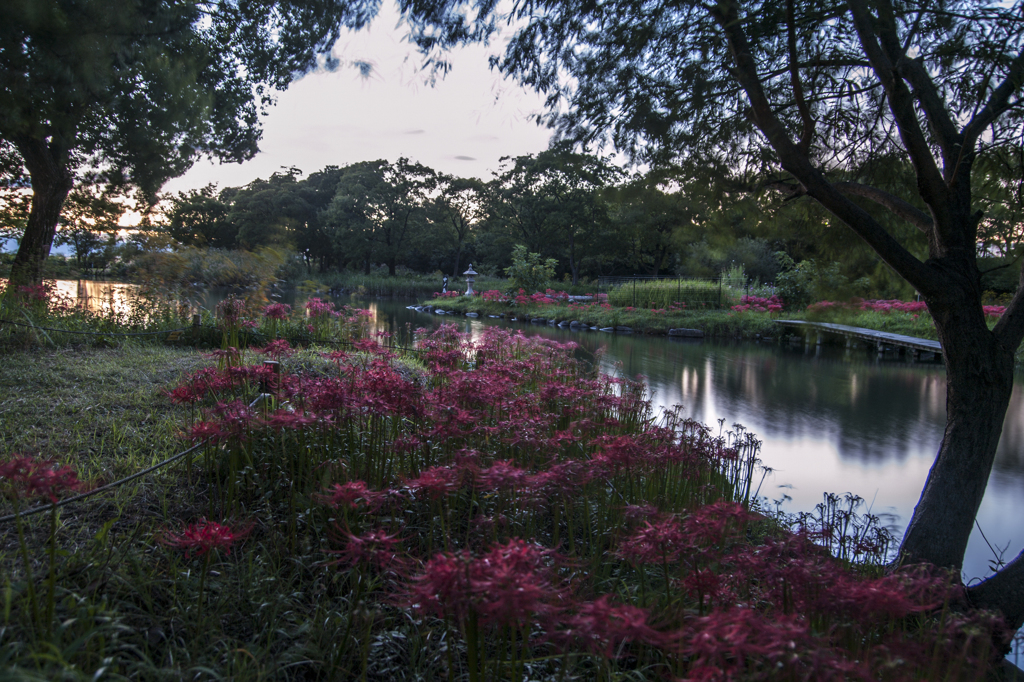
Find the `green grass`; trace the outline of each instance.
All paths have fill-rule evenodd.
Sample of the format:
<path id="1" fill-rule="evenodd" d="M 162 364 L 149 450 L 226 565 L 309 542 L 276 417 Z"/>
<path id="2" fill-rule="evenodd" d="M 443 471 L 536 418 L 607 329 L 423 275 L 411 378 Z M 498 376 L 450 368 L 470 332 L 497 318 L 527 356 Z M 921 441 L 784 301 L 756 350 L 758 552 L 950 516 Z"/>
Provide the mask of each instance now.
<path id="1" fill-rule="evenodd" d="M 175 438 L 182 428 L 182 420 L 188 418 L 188 410 L 173 406 L 164 394 L 167 384 L 211 361 L 189 349 L 155 345 L 127 344 L 111 349 L 77 348 L 7 350 L 0 371 L 0 449 L 4 453 L 62 453 L 62 459 L 89 474 L 122 474 L 161 459 L 179 445 Z"/>
<path id="2" fill-rule="evenodd" d="M 689 308 L 701 307 L 712 308 L 727 308 L 738 303 L 742 295 L 741 291 L 726 284 L 721 287 L 718 281 L 702 280 L 668 280 L 628 282 L 612 288 L 608 291 L 608 303 L 617 307 L 670 308 L 682 304 Z"/>
<path id="3" fill-rule="evenodd" d="M 817 314 L 803 311 L 785 312 L 783 318 L 833 323 L 866 328 L 885 332 L 937 340 L 937 333 L 931 316 L 925 312 L 917 315 L 898 311 L 883 312 L 858 310 L 856 311 L 839 311 L 829 314 Z M 989 326 L 994 326 L 996 319 L 990 317 Z"/>

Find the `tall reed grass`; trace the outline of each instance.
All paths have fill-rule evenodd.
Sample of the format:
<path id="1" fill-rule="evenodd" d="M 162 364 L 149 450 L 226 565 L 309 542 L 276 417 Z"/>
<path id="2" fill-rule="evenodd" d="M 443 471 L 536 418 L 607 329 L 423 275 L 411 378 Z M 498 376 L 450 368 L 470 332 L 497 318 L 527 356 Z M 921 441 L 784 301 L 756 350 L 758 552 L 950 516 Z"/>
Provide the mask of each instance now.
<path id="1" fill-rule="evenodd" d="M 608 301 L 612 306 L 667 309 L 683 307 L 690 308 L 727 308 L 735 304 L 743 294 L 743 278 L 735 280 L 727 279 L 715 280 L 681 279 L 650 280 L 638 279 L 621 282 L 608 288 Z"/>

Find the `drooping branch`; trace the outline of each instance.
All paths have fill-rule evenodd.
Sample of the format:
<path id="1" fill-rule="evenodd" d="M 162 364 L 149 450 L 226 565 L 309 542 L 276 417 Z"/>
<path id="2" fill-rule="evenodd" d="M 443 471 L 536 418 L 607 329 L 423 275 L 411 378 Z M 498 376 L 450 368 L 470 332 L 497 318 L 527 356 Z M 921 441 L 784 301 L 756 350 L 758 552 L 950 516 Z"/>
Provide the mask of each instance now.
<path id="1" fill-rule="evenodd" d="M 1011 95 L 1024 89 L 1024 50 L 1012 62 L 1007 76 L 1001 84 L 995 88 L 986 105 L 971 120 L 963 129 L 963 135 L 964 145 L 973 147 L 984 130 L 1003 113 L 1009 108 Z"/>
<path id="2" fill-rule="evenodd" d="M 838 182 L 833 185 L 846 196 L 857 196 L 868 199 L 888 209 L 902 219 L 906 221 L 925 234 L 930 233 L 934 226 L 932 219 L 924 212 L 903 199 L 877 188 L 871 186 L 853 182 Z"/>
<path id="3" fill-rule="evenodd" d="M 788 26 L 788 46 L 791 82 L 797 107 L 802 123 L 802 129 L 798 146 L 802 153 L 809 156 L 815 128 L 815 124 L 804 95 L 803 85 L 799 74 L 795 13 L 794 8 L 794 0 L 786 0 L 786 18 Z"/>
<path id="4" fill-rule="evenodd" d="M 794 143 L 778 118 L 763 89 L 740 18 L 736 0 L 724 0 L 709 10 L 725 36 L 734 61 L 733 74 L 747 95 L 751 104 L 749 115 L 779 156 L 782 166 L 800 182 L 808 194 L 851 228 L 890 266 L 920 291 L 934 290 L 942 286 L 936 275 L 884 229 L 870 214 L 844 195 L 828 181 Z"/>

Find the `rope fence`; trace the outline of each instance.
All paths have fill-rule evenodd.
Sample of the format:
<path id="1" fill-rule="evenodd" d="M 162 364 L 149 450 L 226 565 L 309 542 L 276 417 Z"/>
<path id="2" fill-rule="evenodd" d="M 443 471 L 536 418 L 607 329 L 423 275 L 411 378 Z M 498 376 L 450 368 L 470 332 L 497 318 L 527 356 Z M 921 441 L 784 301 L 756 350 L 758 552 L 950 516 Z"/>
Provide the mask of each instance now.
<path id="1" fill-rule="evenodd" d="M 209 438 L 186 450 L 178 453 L 153 466 L 121 479 L 76 496 L 53 503 L 39 506 L 23 511 L 0 517 L 0 523 L 5 523 L 17 519 L 51 510 L 57 507 L 62 507 L 66 505 L 118 487 L 133 480 L 153 472 L 182 458 L 187 455 L 192 453 L 208 443 Z"/>
<path id="2" fill-rule="evenodd" d="M 43 331 L 72 334 L 103 336 L 145 336 L 186 331 L 191 327 L 185 327 L 173 329 L 169 329 L 147 332 L 96 332 L 72 330 L 44 327 L 28 323 L 24 323 L 5 319 L 0 319 L 0 324 L 10 324 Z"/>

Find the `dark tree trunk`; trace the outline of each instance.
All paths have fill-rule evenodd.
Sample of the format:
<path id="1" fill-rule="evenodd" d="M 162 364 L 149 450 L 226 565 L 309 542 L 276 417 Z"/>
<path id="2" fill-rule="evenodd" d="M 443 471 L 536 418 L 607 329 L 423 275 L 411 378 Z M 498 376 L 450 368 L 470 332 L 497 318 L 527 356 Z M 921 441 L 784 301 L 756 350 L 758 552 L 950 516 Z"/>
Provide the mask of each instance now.
<path id="1" fill-rule="evenodd" d="M 977 302 L 928 301 L 942 345 L 947 372 L 946 425 L 940 448 L 904 537 L 901 561 L 906 562 L 924 561 L 956 570 L 960 569 L 977 512 L 983 498 L 993 463 L 1012 389 L 1014 349 L 1003 348 L 985 323 L 979 296 Z M 964 293 L 964 287 L 957 287 L 952 280 L 944 298 L 952 298 Z"/>
<path id="2" fill-rule="evenodd" d="M 463 245 L 462 241 L 460 241 L 455 259 L 454 269 L 452 275 L 453 279 L 459 276 L 459 272 L 460 264 Z"/>
<path id="3" fill-rule="evenodd" d="M 392 257 L 388 259 L 387 263 L 388 267 L 389 276 L 393 277 L 396 276 L 396 259 Z"/>
<path id="4" fill-rule="evenodd" d="M 30 214 L 17 254 L 12 265 L 9 284 L 13 287 L 41 284 L 43 276 L 43 268 L 50 251 L 63 205 L 73 185 L 73 178 L 66 166 L 65 155 L 55 150 L 44 141 L 35 139 L 18 139 L 17 147 L 31 176 L 33 192 Z"/>
<path id="5" fill-rule="evenodd" d="M 364 275 L 370 275 L 371 265 L 370 260 L 368 257 L 364 259 Z"/>

